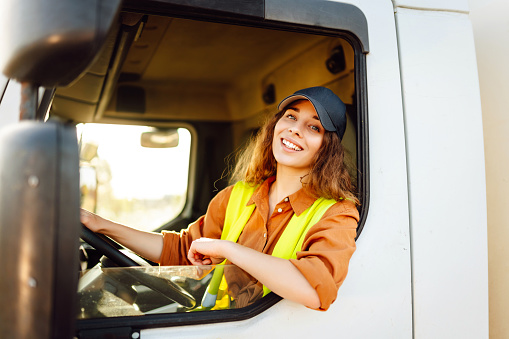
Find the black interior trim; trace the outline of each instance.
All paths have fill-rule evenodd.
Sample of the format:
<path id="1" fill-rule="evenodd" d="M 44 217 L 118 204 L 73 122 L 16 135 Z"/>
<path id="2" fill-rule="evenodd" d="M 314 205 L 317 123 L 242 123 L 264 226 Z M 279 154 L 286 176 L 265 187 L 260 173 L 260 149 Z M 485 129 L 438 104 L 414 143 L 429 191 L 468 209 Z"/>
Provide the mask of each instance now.
<path id="1" fill-rule="evenodd" d="M 159 11 L 171 11 L 174 13 L 180 12 L 189 14 L 193 13 L 197 14 L 202 13 L 209 13 L 212 11 L 222 12 L 223 15 L 227 13 L 235 15 L 241 15 L 262 18 L 264 18 L 264 6 L 265 8 L 264 0 L 231 0 L 227 1 L 221 0 L 148 0 L 126 0 L 123 7 L 130 8 L 142 9 L 146 11 L 150 11 L 154 10 Z"/>
<path id="2" fill-rule="evenodd" d="M 55 96 L 56 88 L 52 87 L 54 88 L 47 88 L 45 89 L 38 108 L 37 109 L 35 119 L 40 121 L 44 121 L 48 114 L 52 104 L 54 96 Z"/>
<path id="3" fill-rule="evenodd" d="M 369 151 L 369 137 L 367 84 L 366 54 L 355 53 L 355 73 L 356 103 L 358 112 L 357 125 L 356 129 L 357 133 L 357 189 L 361 205 L 359 208 L 359 219 L 356 240 L 358 239 L 364 227 L 368 212 L 370 200 Z M 351 41 L 352 45 L 356 42 Z M 354 44 L 354 51 L 356 49 Z"/>
<path id="4" fill-rule="evenodd" d="M 317 0 L 312 1 L 308 0 L 233 0 L 227 1 L 211 0 L 125 0 L 124 7 L 128 9 L 149 13 L 170 14 L 174 16 L 181 16 L 191 18 L 203 18 L 215 14 L 218 22 L 225 22 L 224 19 L 229 18 L 234 20 L 242 16 L 251 17 L 251 20 L 265 20 L 283 23 L 298 24 L 345 31 L 356 37 L 360 42 L 363 53 L 369 53 L 369 41 L 367 19 L 361 10 L 354 5 L 336 2 Z M 246 25 L 246 18 L 237 23 Z"/>

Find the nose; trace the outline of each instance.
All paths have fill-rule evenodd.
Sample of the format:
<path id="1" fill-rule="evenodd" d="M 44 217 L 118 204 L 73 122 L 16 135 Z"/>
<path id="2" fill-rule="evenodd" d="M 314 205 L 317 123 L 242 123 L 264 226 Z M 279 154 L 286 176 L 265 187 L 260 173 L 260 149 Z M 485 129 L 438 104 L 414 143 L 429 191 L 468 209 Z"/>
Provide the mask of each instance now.
<path id="1" fill-rule="evenodd" d="M 291 133 L 296 135 L 301 136 L 301 133 L 299 127 L 296 125 L 295 125 L 290 127 L 289 126 L 288 131 Z"/>

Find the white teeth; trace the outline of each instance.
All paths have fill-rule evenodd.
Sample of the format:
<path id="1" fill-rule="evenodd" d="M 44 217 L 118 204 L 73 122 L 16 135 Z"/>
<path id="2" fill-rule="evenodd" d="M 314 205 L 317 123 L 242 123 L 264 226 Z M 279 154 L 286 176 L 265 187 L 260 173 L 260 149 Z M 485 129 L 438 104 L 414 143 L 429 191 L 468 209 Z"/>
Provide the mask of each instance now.
<path id="1" fill-rule="evenodd" d="M 299 151 L 303 150 L 302 149 L 294 144 L 284 139 L 282 139 L 283 144 L 287 147 L 294 150 Z"/>

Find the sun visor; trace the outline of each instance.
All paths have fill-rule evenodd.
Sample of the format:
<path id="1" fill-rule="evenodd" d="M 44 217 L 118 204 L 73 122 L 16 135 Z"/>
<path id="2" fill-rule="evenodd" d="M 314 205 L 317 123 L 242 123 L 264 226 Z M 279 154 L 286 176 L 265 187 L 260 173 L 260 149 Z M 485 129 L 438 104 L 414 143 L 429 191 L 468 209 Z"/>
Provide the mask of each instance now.
<path id="1" fill-rule="evenodd" d="M 0 7 L 0 69 L 4 75 L 20 82 L 28 82 L 45 87 L 66 86 L 81 75 L 91 63 L 106 39 L 109 31 L 118 17 L 121 0 L 110 0 L 106 1 L 96 0 L 1 0 Z"/>

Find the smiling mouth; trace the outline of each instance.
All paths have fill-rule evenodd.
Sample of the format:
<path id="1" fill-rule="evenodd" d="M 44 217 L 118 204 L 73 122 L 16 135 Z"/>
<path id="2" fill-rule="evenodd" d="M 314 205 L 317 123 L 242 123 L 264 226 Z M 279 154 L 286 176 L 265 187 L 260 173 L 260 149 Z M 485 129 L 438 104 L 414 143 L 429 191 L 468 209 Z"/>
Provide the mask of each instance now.
<path id="1" fill-rule="evenodd" d="M 282 143 L 288 148 L 296 151 L 300 151 L 303 149 L 285 139 L 282 139 Z"/>

